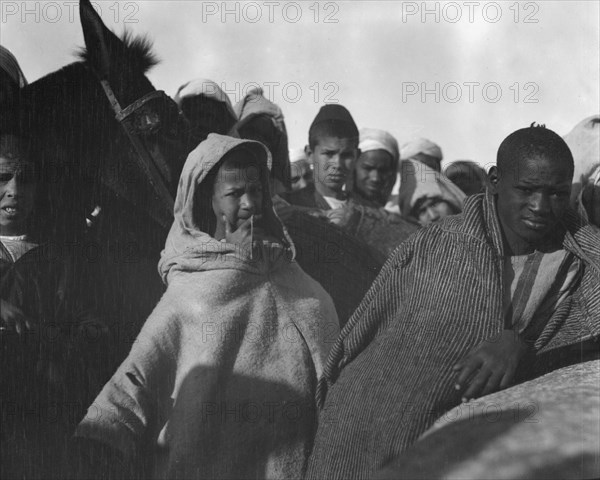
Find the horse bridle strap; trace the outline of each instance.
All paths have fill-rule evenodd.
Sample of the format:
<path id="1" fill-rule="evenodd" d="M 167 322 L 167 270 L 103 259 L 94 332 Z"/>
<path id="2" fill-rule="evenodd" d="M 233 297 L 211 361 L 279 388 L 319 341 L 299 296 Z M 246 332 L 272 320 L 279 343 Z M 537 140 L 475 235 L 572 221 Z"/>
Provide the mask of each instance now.
<path id="1" fill-rule="evenodd" d="M 99 80 L 102 86 L 106 96 L 114 112 L 116 118 L 123 127 L 137 154 L 136 158 L 138 165 L 145 174 L 153 188 L 159 197 L 164 203 L 166 211 L 162 215 L 154 210 L 151 214 L 161 225 L 167 228 L 171 227 L 174 202 L 173 198 L 166 185 L 166 181 L 162 175 L 152 156 L 137 134 L 125 125 L 124 121 L 138 109 L 151 100 L 165 96 L 164 91 L 154 91 L 145 95 L 130 105 L 123 109 L 117 99 L 107 80 Z"/>

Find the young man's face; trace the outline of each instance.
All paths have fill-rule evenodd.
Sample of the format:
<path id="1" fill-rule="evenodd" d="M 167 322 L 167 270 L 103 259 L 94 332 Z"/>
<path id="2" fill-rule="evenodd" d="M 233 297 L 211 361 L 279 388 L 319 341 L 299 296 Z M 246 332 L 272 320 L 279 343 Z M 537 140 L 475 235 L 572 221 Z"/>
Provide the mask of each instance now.
<path id="1" fill-rule="evenodd" d="M 534 157 L 516 161 L 504 169 L 508 171 L 497 171 L 497 177 L 491 171 L 492 193 L 497 194 L 497 210 L 502 228 L 509 245 L 526 244 L 535 247 L 544 243 L 548 236 L 555 232 L 560 221 L 568 208 L 572 181 L 572 172 L 567 161 L 545 157 Z"/>
<path id="2" fill-rule="evenodd" d="M 386 150 L 373 150 L 372 151 L 362 152 L 356 163 L 355 170 L 355 185 L 365 198 L 385 203 L 396 179 L 396 172 L 393 166 L 393 158 Z"/>
<path id="3" fill-rule="evenodd" d="M 313 172 L 308 161 L 304 160 L 300 160 L 291 164 L 291 185 L 292 191 L 299 191 L 304 189 L 308 187 L 313 184 Z"/>
<path id="4" fill-rule="evenodd" d="M 219 239 L 224 238 L 225 228 L 224 215 L 232 227 L 232 231 L 236 230 L 241 224 L 252 216 L 261 216 L 263 207 L 263 195 L 269 195 L 264 191 L 261 175 L 261 169 L 257 162 L 246 158 L 247 155 L 253 155 L 241 148 L 230 153 L 219 169 L 213 189 L 212 205 L 217 221 L 215 238 Z M 260 228 L 257 222 L 256 229 Z"/>
<path id="5" fill-rule="evenodd" d="M 313 150 L 308 149 L 307 153 L 314 166 L 315 185 L 319 191 L 327 196 L 333 196 L 341 192 L 345 184 L 350 170 L 359 155 L 359 151 L 354 140 L 349 138 L 327 137 L 320 137 Z"/>
<path id="6" fill-rule="evenodd" d="M 18 158 L 7 157 L 0 153 L 0 235 L 13 236 L 22 235 L 26 233 L 26 228 L 27 220 L 33 208 L 35 191 L 35 184 L 32 165 L 25 162 Z"/>

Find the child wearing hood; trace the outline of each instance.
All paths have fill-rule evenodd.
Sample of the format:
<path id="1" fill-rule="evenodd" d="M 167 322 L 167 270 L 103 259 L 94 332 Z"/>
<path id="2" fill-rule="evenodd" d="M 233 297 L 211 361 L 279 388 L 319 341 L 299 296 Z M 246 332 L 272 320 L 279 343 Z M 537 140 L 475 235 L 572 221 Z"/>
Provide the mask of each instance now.
<path id="1" fill-rule="evenodd" d="M 417 222 L 424 226 L 440 220 L 449 215 L 454 215 L 462 212 L 464 202 L 466 195 L 444 175 L 426 165 L 415 160 L 409 159 L 401 162 L 401 183 L 399 193 L 398 203 L 401 214 L 406 218 Z"/>
<path id="2" fill-rule="evenodd" d="M 175 218 L 158 267 L 168 289 L 142 329 L 130 353 L 88 411 L 75 434 L 118 450 L 120 459 L 137 459 L 138 475 L 155 478 L 302 478 L 316 427 L 313 398 L 330 346 L 339 333 L 337 316 L 332 301 L 319 284 L 304 273 L 294 261 L 294 247 L 272 207 L 268 179 L 271 157 L 264 144 L 211 133 L 188 157 L 180 179 L 174 211 Z"/>

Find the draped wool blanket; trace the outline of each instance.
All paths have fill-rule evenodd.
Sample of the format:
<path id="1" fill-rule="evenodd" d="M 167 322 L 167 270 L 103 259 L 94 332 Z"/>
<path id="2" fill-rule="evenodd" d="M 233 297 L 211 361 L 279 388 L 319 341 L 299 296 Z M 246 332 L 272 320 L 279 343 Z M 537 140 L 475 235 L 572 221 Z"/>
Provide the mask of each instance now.
<path id="1" fill-rule="evenodd" d="M 264 146 L 252 142 L 211 134 L 188 158 L 184 167 L 175 204 L 175 218 L 159 267 L 168 289 L 141 330 L 128 356 L 89 409 L 75 434 L 116 448 L 126 457 L 146 460 L 145 470 L 154 478 L 184 479 L 221 478 L 299 478 L 303 475 L 316 426 L 314 402 L 315 389 L 330 347 L 339 333 L 338 321 L 332 301 L 319 284 L 304 273 L 293 259 L 293 246 L 266 241 L 250 253 L 238 245 L 219 241 L 199 229 L 196 222 L 197 194 L 208 174 L 228 152 L 242 144 Z M 279 233 L 286 234 L 270 203 L 270 196 L 264 195 L 265 224 L 279 224 Z"/>
<path id="2" fill-rule="evenodd" d="M 437 479 L 476 480 L 484 478 L 510 479 L 575 479 L 600 478 L 600 359 L 576 364 L 556 370 L 541 377 L 461 405 L 444 414 L 424 435 L 419 441 L 376 475 L 377 480 L 416 480 Z"/>
<path id="3" fill-rule="evenodd" d="M 442 414 L 460 403 L 460 393 L 454 389 L 455 376 L 451 367 L 477 345 L 503 329 L 502 311 L 503 245 L 493 196 L 487 193 L 468 197 L 463 214 L 449 217 L 414 234 L 394 252 L 332 348 L 317 394 L 321 410 L 318 430 L 307 473 L 309 479 L 368 478 L 388 461 L 407 449 Z M 557 367 L 561 357 L 554 354 L 586 340 L 596 338 L 600 332 L 600 236 L 597 229 L 585 223 L 572 211 L 563 219 L 567 230 L 563 247 L 581 259 L 583 269 L 581 281 L 573 293 L 560 304 L 543 329 L 533 340 L 539 375 Z"/>

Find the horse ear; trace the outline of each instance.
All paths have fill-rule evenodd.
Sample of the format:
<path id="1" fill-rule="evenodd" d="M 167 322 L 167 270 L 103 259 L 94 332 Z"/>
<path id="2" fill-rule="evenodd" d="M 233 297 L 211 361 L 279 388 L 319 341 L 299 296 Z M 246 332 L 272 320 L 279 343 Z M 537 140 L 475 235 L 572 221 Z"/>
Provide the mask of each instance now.
<path id="1" fill-rule="evenodd" d="M 122 41 L 107 28 L 89 0 L 80 0 L 80 17 L 83 31 L 87 54 L 86 56 L 92 68 L 101 79 L 105 79 L 109 77 L 111 62 L 111 55 L 123 47 Z"/>

